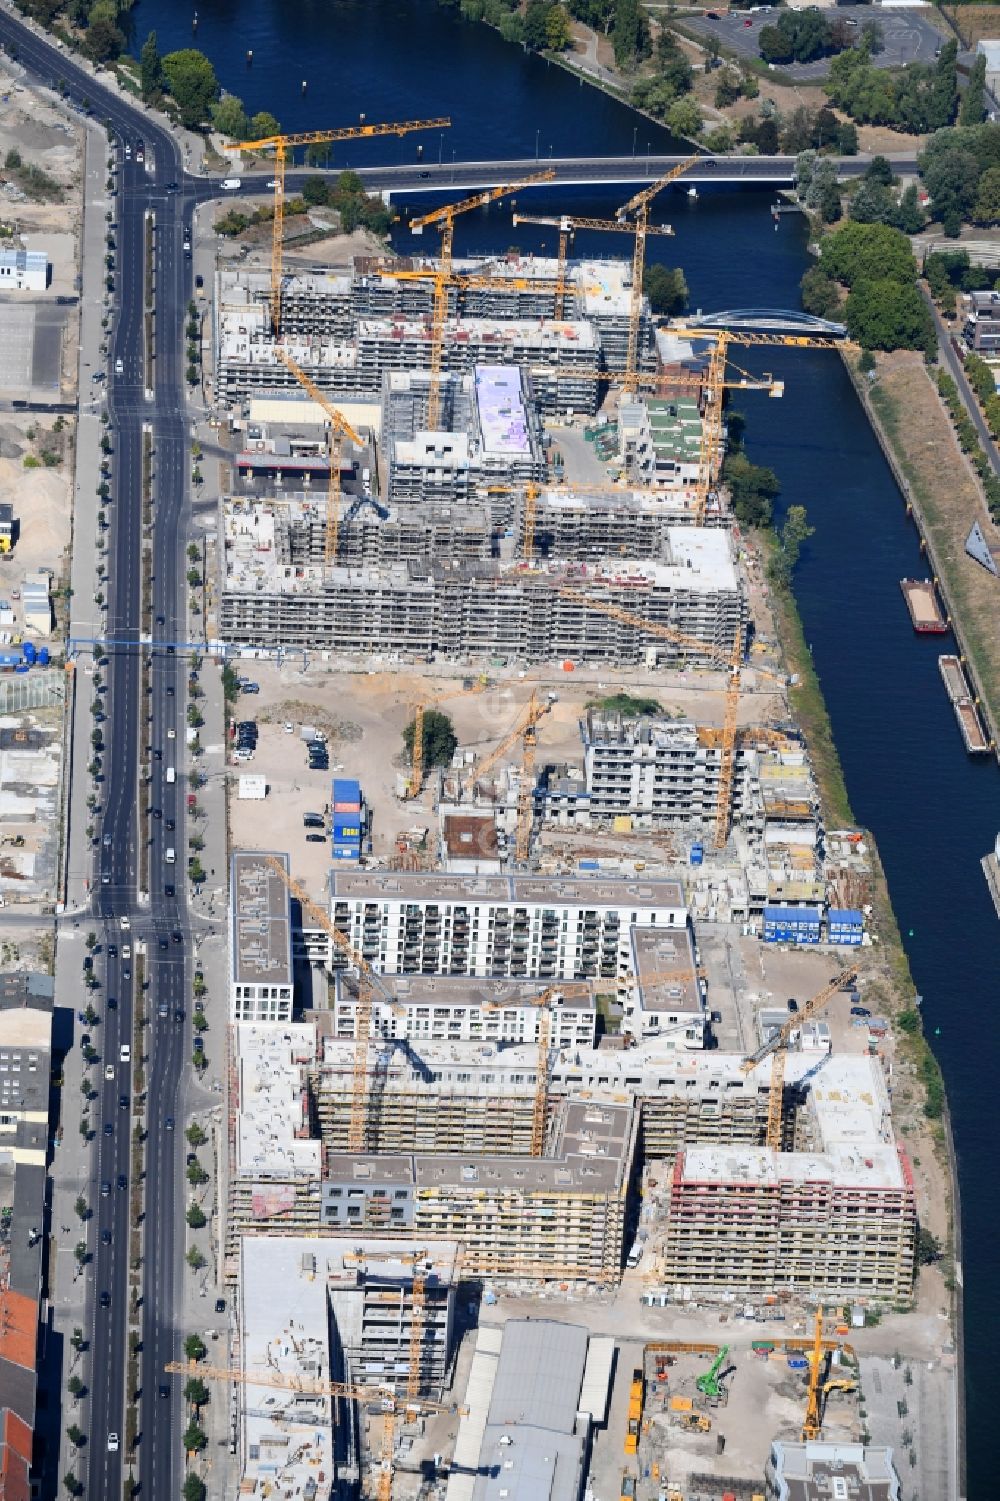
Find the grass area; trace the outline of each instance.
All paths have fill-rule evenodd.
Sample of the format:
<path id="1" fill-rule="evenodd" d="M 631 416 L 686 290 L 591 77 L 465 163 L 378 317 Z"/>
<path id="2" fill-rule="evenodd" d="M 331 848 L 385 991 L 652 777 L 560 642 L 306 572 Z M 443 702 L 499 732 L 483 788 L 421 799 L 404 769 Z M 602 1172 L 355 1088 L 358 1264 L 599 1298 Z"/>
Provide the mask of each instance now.
<path id="1" fill-rule="evenodd" d="M 798 680 L 788 691 L 790 705 L 806 739 L 820 794 L 825 821 L 829 827 L 851 827 L 855 821 L 822 690 L 805 637 L 794 594 L 771 583 L 770 599 L 787 667 Z M 762 538 L 766 552 L 774 552 L 779 545 L 773 534 L 767 533 Z"/>
<path id="2" fill-rule="evenodd" d="M 658 715 L 663 711 L 658 700 L 651 697 L 636 697 L 626 692 L 619 693 L 588 701 L 587 707 L 618 713 L 627 718 Z"/>
<path id="3" fill-rule="evenodd" d="M 910 497 L 932 544 L 941 582 L 950 610 L 961 630 L 967 654 L 979 684 L 992 725 L 1000 724 L 1000 636 L 995 628 L 1000 589 L 996 581 L 964 552 L 964 543 L 973 522 L 979 520 L 989 535 L 990 531 L 978 485 L 959 451 L 950 420 L 920 355 L 898 355 L 879 360 L 879 374 L 867 395 L 909 487 Z"/>

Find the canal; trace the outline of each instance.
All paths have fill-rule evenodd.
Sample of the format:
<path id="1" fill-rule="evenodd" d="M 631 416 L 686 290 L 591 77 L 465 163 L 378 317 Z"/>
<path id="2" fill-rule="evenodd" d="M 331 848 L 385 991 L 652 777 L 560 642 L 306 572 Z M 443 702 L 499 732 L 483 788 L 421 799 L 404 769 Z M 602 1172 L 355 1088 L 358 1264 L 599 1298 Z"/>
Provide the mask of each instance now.
<path id="1" fill-rule="evenodd" d="M 876 836 L 933 1047 L 945 1072 L 962 1187 L 969 1497 L 994 1495 L 989 1404 L 1000 1310 L 995 1249 L 1000 1242 L 1000 1189 L 994 1179 L 992 1116 L 981 1099 L 992 1069 L 1000 1069 L 1000 1016 L 996 1013 L 998 922 L 978 863 L 1000 829 L 1000 778 L 994 763 L 967 758 L 937 671 L 936 656 L 949 643 L 913 635 L 898 580 L 927 571 L 900 496 L 838 357 L 822 352 L 767 351 L 766 366 L 786 382 L 781 402 L 745 395 L 750 455 L 775 469 L 783 485 L 779 508 L 804 503 L 816 532 L 803 551 L 794 586 L 857 816 Z M 154 28 L 162 51 L 197 44 L 211 56 L 223 85 L 243 98 L 248 110 L 271 109 L 288 130 L 352 123 L 362 111 L 370 120 L 451 114 L 452 130 L 424 141 L 426 157 L 463 159 L 666 149 L 670 138 L 622 106 L 480 27 L 458 21 L 428 0 L 199 0 L 197 34 L 191 34 L 192 7 L 169 0 L 140 0 L 134 13 L 138 44 Z M 650 258 L 684 266 L 694 307 L 798 306 L 798 282 L 807 263 L 804 225 L 790 214 L 775 229 L 761 192 L 704 192 L 696 203 L 677 190 L 664 194 L 654 217 L 675 224 L 676 238 L 649 241 Z M 458 220 L 456 252 L 504 248 L 514 240 L 509 205 Z M 542 190 L 530 196 L 541 213 L 563 207 L 607 215 L 624 195 Z M 415 159 L 417 137 L 365 146 L 363 161 Z M 579 254 L 627 253 L 612 236 L 577 238 Z M 547 232 L 524 230 L 518 243 L 540 249 Z M 399 245 L 414 244 L 402 225 L 396 233 Z"/>

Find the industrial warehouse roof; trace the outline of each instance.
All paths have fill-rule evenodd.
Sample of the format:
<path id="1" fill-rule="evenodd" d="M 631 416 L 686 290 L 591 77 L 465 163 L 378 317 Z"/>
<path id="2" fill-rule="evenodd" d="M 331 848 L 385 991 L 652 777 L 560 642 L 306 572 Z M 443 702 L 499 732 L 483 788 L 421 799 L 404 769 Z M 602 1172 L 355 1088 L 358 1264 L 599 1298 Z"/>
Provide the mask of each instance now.
<path id="1" fill-rule="evenodd" d="M 509 1320 L 506 1325 L 487 1422 L 504 1426 L 525 1424 L 559 1433 L 573 1433 L 588 1344 L 588 1333 L 584 1327 L 541 1318 L 537 1320 Z"/>

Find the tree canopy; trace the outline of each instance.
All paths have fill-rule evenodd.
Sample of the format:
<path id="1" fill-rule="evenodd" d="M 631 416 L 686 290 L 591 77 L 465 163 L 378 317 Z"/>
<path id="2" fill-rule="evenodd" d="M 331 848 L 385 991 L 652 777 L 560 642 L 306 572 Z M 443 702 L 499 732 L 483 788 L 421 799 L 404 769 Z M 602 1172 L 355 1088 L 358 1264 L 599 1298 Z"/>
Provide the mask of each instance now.
<path id="1" fill-rule="evenodd" d="M 728 452 L 723 465 L 722 480 L 731 493 L 734 515 L 742 526 L 761 528 L 770 524 L 773 509 L 772 502 L 780 492 L 780 484 L 774 470 L 753 464 L 740 450 Z"/>
<path id="2" fill-rule="evenodd" d="M 850 290 L 845 309 L 845 319 L 850 336 L 866 348 L 890 351 L 903 348 L 923 349 L 927 354 L 932 352 L 936 344 L 933 322 L 926 304 L 916 284 L 904 285 L 897 280 L 887 279 L 860 281 Z"/>
<path id="3" fill-rule="evenodd" d="M 449 716 L 438 709 L 427 709 L 423 717 L 423 763 L 425 768 L 437 765 L 448 766 L 459 743 Z M 416 722 L 414 718 L 407 726 L 403 733 L 403 741 L 408 756 L 412 763 Z"/>
<path id="4" fill-rule="evenodd" d="M 916 278 L 916 265 L 908 239 L 900 231 L 882 224 L 863 224 L 849 222 L 824 237 L 820 247 L 820 265 L 826 274 L 851 288 L 860 280 L 889 279 L 911 284 Z"/>
<path id="5" fill-rule="evenodd" d="M 810 62 L 837 50 L 838 44 L 835 38 L 834 29 L 819 8 L 811 7 L 800 11 L 785 11 L 780 14 L 776 24 L 762 27 L 759 40 L 760 56 L 768 63 Z"/>
<path id="6" fill-rule="evenodd" d="M 190 128 L 202 127 L 210 118 L 212 107 L 219 95 L 219 87 L 213 65 L 205 55 L 196 49 L 188 48 L 168 54 L 162 60 L 163 70 L 172 96 L 177 105 L 182 124 Z"/>
<path id="7" fill-rule="evenodd" d="M 947 126 L 954 120 L 958 101 L 957 68 L 957 42 L 946 41 L 935 64 L 911 63 L 898 71 L 874 67 L 869 42 L 864 39 L 858 48 L 843 52 L 832 60 L 825 88 L 834 104 L 858 122 L 887 125 L 898 130 L 922 134 Z"/>
<path id="8" fill-rule="evenodd" d="M 682 269 L 649 263 L 645 268 L 643 278 L 643 289 L 649 299 L 652 313 L 674 317 L 686 309 L 688 301 L 688 288 Z"/>

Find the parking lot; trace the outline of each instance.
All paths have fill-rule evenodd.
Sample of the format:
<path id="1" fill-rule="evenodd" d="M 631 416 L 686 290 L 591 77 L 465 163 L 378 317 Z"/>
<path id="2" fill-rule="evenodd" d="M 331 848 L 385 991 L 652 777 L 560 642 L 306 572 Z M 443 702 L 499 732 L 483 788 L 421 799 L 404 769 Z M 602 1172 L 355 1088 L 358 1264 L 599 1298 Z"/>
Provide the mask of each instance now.
<path id="1" fill-rule="evenodd" d="M 852 6 L 848 17 L 840 9 L 828 11 L 830 20 L 847 20 L 859 36 L 865 21 L 875 21 L 883 32 L 884 50 L 873 58 L 874 65 L 880 68 L 896 68 L 915 61 L 932 62 L 943 42 L 942 34 L 931 21 L 911 11 L 895 12 L 869 6 Z M 774 25 L 780 12 L 771 7 L 747 13 L 741 11 L 709 13 L 684 19 L 685 29 L 705 38 L 715 37 L 724 50 L 739 57 L 758 57 L 760 33 L 765 26 Z M 779 71 L 801 82 L 826 78 L 831 59 L 827 57 L 808 63 L 791 63 L 776 65 Z"/>

